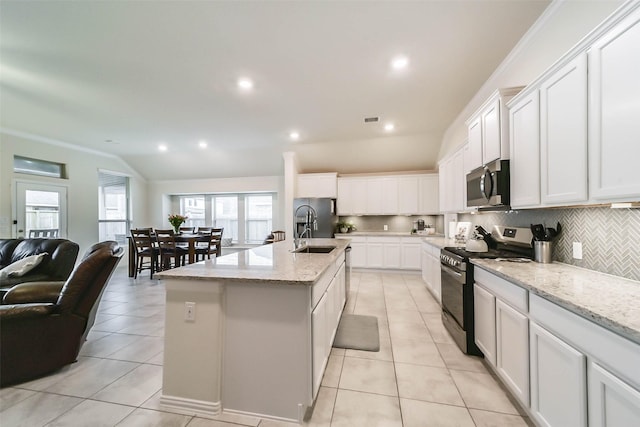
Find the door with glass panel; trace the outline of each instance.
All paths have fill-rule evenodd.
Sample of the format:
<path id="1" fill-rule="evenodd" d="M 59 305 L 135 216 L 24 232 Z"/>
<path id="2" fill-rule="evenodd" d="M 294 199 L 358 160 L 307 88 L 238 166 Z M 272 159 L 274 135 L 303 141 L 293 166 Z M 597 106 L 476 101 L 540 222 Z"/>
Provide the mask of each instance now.
<path id="1" fill-rule="evenodd" d="M 16 186 L 16 204 L 14 213 L 16 222 L 15 235 L 19 238 L 45 237 L 50 238 L 66 238 L 67 234 L 67 187 L 37 183 L 21 182 L 17 181 Z"/>

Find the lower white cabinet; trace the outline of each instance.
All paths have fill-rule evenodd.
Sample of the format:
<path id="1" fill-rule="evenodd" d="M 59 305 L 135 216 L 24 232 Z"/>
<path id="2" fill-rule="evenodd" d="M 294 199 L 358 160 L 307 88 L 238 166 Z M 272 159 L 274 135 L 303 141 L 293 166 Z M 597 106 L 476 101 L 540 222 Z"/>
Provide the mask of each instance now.
<path id="1" fill-rule="evenodd" d="M 385 236 L 373 235 L 369 236 L 363 235 L 336 235 L 336 238 L 347 238 L 351 239 L 351 266 L 355 268 L 390 269 L 413 270 L 420 270 L 421 266 L 420 243 L 420 238 L 416 237 Z"/>
<path id="2" fill-rule="evenodd" d="M 590 362 L 588 369 L 588 391 L 589 427 L 615 427 L 636 426 L 640 425 L 640 392 L 632 387 L 602 366 L 595 362 Z"/>
<path id="3" fill-rule="evenodd" d="M 312 328 L 313 362 L 313 395 L 315 396 L 320 386 L 324 370 L 328 361 L 327 353 L 330 353 L 330 347 L 327 352 L 326 334 L 327 336 L 327 302 L 328 298 L 326 292 L 316 306 L 312 313 Z"/>
<path id="4" fill-rule="evenodd" d="M 421 243 L 417 239 L 413 238 L 401 238 L 401 262 L 400 269 L 421 270 Z"/>
<path id="5" fill-rule="evenodd" d="M 532 321 L 530 325 L 531 377 L 531 407 L 532 415 L 539 424 L 545 426 L 570 427 L 582 427 L 587 425 L 586 356 Z"/>
<path id="6" fill-rule="evenodd" d="M 441 304 L 441 284 L 440 261 L 440 248 L 423 242 L 422 247 L 422 277 L 427 287 L 439 304 Z"/>
<path id="7" fill-rule="evenodd" d="M 393 242 L 391 243 L 385 243 L 383 247 L 383 268 L 394 269 L 400 269 L 402 261 L 402 254 L 401 247 L 400 243 Z"/>
<path id="8" fill-rule="evenodd" d="M 496 326 L 495 297 L 483 288 L 474 283 L 474 324 L 475 342 L 482 352 L 485 358 L 494 368 L 496 364 Z"/>
<path id="9" fill-rule="evenodd" d="M 529 404 L 529 320 L 527 316 L 517 311 L 500 300 L 496 300 L 495 306 L 496 312 L 496 369 L 498 373 L 518 399 L 528 407 Z"/>

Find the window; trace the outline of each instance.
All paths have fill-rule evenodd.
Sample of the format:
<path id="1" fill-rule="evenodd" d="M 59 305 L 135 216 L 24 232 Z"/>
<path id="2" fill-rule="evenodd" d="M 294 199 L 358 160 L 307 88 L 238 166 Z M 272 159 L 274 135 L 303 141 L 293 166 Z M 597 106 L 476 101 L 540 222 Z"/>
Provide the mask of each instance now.
<path id="1" fill-rule="evenodd" d="M 26 230 L 56 230 L 56 238 L 59 227 L 60 198 L 58 192 L 40 191 L 27 190 L 25 194 L 26 222 Z"/>
<path id="2" fill-rule="evenodd" d="M 99 200 L 99 241 L 112 240 L 117 241 L 120 245 L 124 245 L 129 231 L 130 218 L 129 217 L 129 178 L 125 176 L 107 173 L 108 172 L 99 172 L 99 186 L 98 190 Z"/>
<path id="3" fill-rule="evenodd" d="M 245 239 L 246 243 L 262 243 L 267 235 L 272 231 L 272 194 L 267 195 L 247 195 L 245 198 Z"/>
<path id="4" fill-rule="evenodd" d="M 187 226 L 209 226 L 217 228 L 224 228 L 223 238 L 231 238 L 234 244 L 261 244 L 272 230 L 273 206 L 274 193 L 250 194 L 214 194 L 179 196 L 180 213 L 189 217 L 187 221 Z"/>
<path id="5" fill-rule="evenodd" d="M 180 199 L 181 203 L 180 210 L 181 214 L 189 217 L 183 226 L 191 227 L 206 226 L 205 211 L 205 196 L 187 196 Z"/>
<path id="6" fill-rule="evenodd" d="M 15 173 L 19 173 L 50 177 L 59 178 L 64 178 L 64 170 L 65 172 L 64 164 L 57 163 L 36 159 L 19 156 L 14 156 L 14 162 L 13 164 Z"/>
<path id="7" fill-rule="evenodd" d="M 223 196 L 211 196 L 212 218 L 212 226 L 216 228 L 224 228 L 223 237 L 231 237 L 233 242 L 236 243 L 240 242 L 239 238 L 238 219 L 238 195 L 225 195 Z"/>

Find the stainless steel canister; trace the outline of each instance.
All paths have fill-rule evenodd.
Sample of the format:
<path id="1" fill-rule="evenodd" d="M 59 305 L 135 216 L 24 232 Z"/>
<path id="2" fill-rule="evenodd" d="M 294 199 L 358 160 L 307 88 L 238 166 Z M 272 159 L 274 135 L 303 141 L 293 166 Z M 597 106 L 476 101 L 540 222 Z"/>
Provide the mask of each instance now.
<path id="1" fill-rule="evenodd" d="M 534 241 L 534 261 L 541 263 L 552 263 L 552 254 L 553 248 L 552 241 Z"/>

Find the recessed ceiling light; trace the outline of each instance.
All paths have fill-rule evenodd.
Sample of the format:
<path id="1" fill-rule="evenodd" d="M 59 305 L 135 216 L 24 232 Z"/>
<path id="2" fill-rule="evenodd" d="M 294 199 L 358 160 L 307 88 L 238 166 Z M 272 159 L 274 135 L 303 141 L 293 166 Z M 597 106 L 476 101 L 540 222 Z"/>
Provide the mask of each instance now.
<path id="1" fill-rule="evenodd" d="M 396 56 L 391 62 L 391 67 L 395 70 L 401 70 L 407 68 L 409 61 L 407 57 L 405 56 Z"/>
<path id="2" fill-rule="evenodd" d="M 386 125 L 385 123 L 384 129 L 385 131 L 390 132 L 394 130 L 395 129 L 395 125 L 392 123 L 387 123 Z"/>
<path id="3" fill-rule="evenodd" d="M 300 136 L 299 132 L 295 131 L 291 131 L 289 135 L 290 139 L 296 141 L 294 140 L 298 140 L 300 137 Z"/>
<path id="4" fill-rule="evenodd" d="M 207 142 L 203 140 L 204 141 L 200 141 L 198 145 L 199 145 L 200 148 L 206 148 L 208 144 L 207 143 Z"/>
<path id="5" fill-rule="evenodd" d="M 250 90 L 253 88 L 254 84 L 252 80 L 248 78 L 239 78 L 237 82 L 238 87 L 243 90 Z"/>
<path id="6" fill-rule="evenodd" d="M 162 152 L 164 152 L 168 150 L 168 149 L 167 145 L 163 144 L 161 144 L 158 146 L 158 150 Z"/>

